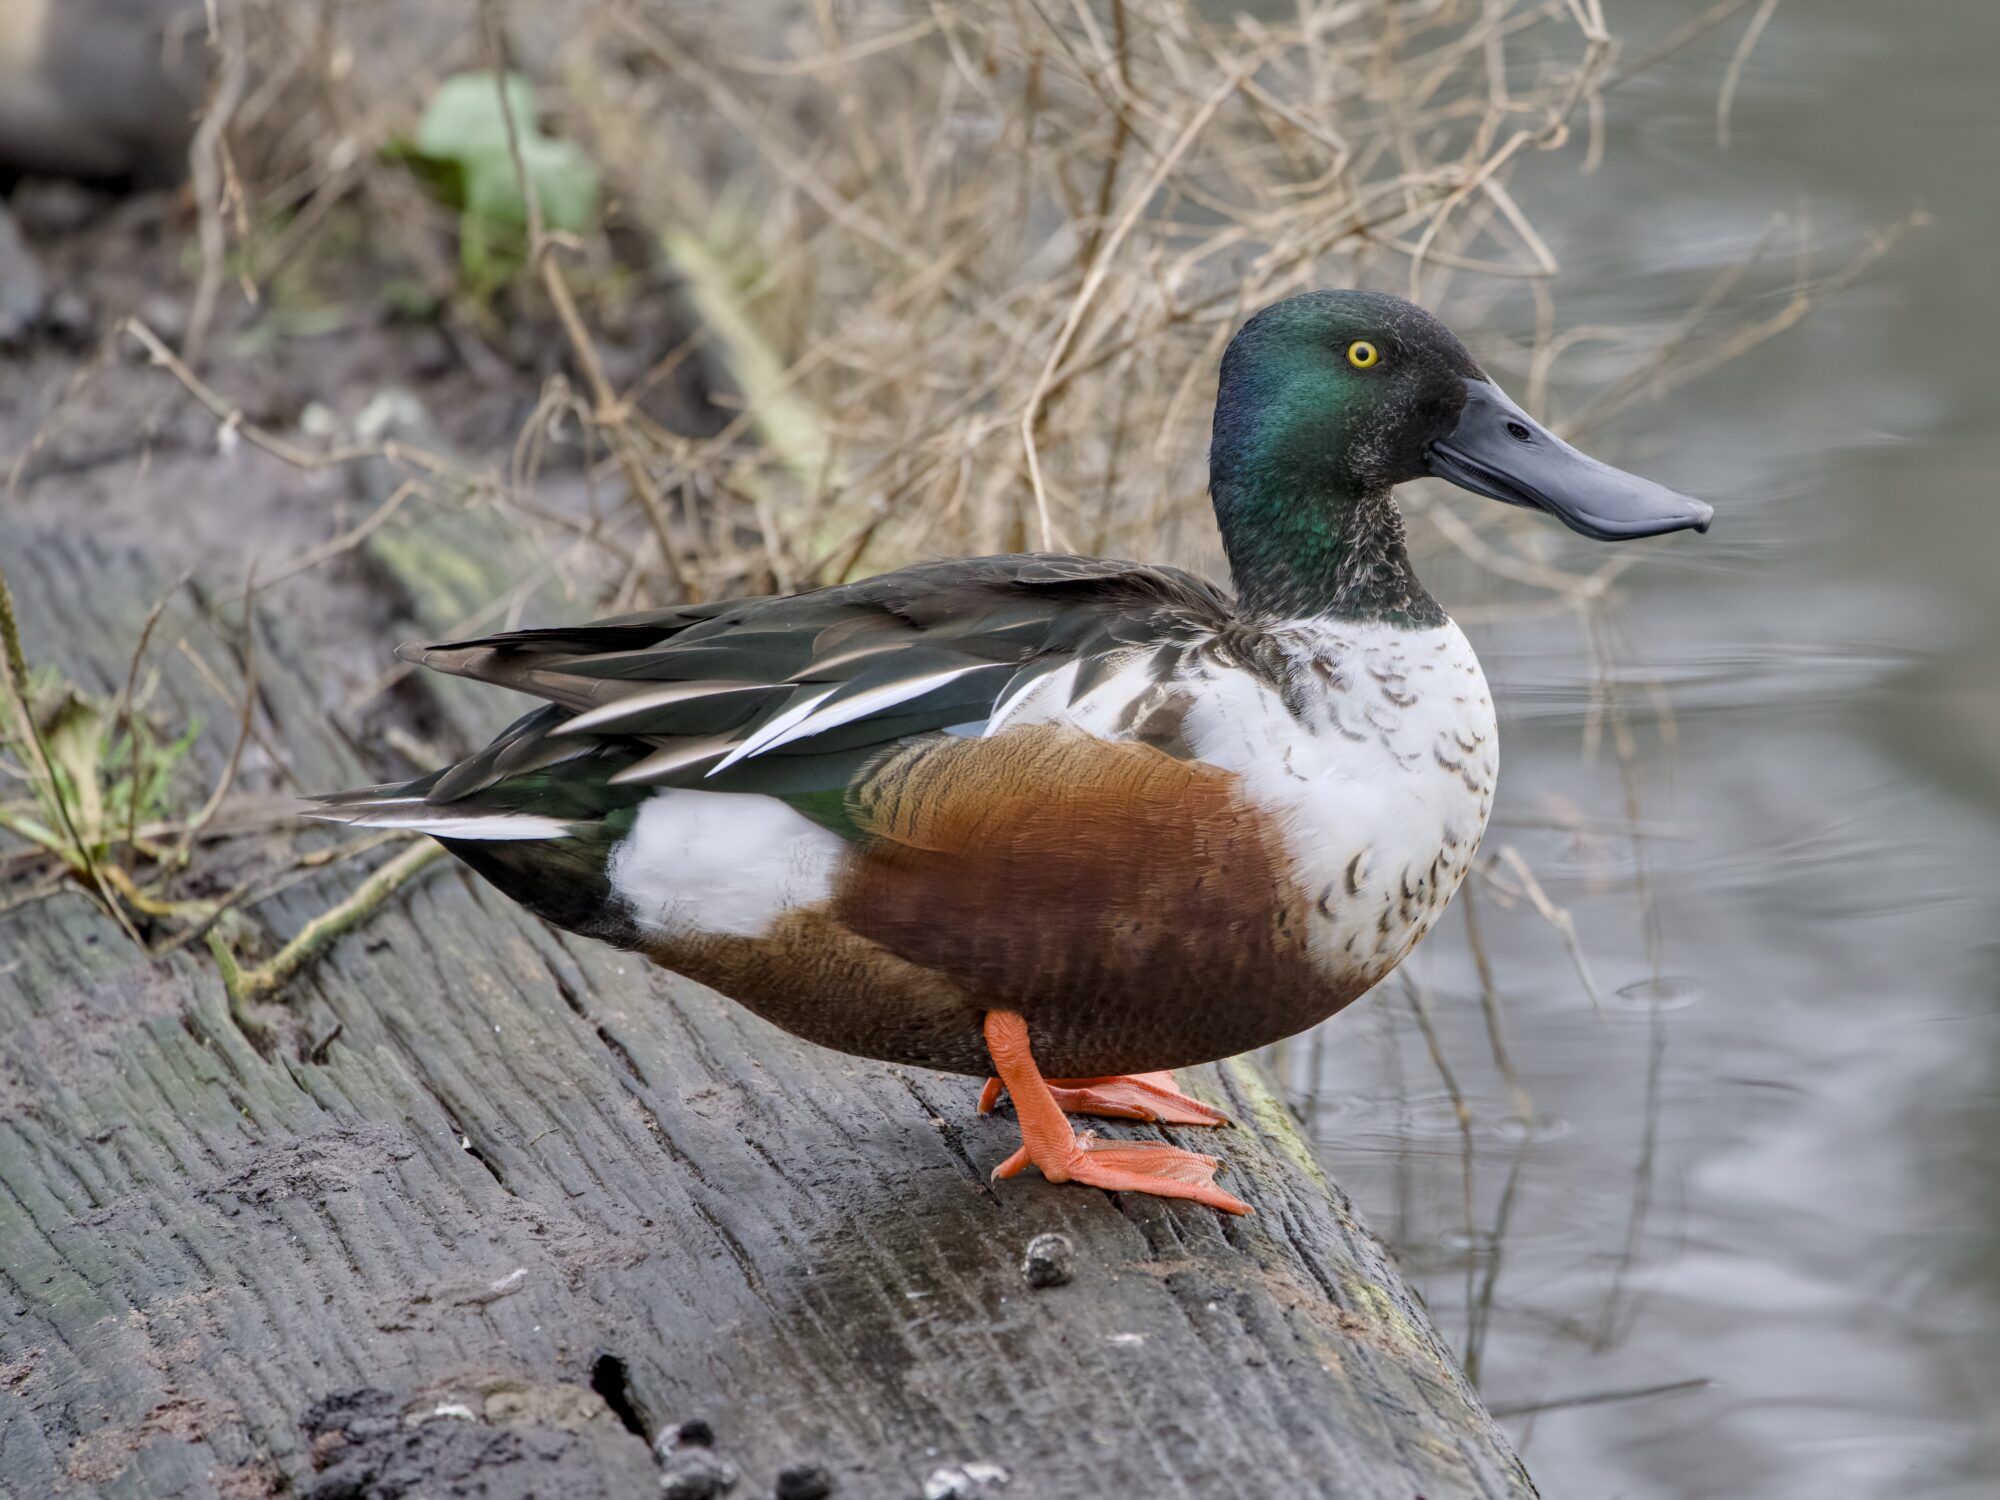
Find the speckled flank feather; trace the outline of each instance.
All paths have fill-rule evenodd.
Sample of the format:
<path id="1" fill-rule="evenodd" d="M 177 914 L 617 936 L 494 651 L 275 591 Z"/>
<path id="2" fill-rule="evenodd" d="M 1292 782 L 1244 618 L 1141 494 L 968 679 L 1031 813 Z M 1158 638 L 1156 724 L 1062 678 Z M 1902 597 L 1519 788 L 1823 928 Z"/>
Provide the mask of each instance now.
<path id="1" fill-rule="evenodd" d="M 1408 631 L 1377 622 L 1305 620 L 1274 625 L 1269 633 L 1285 663 L 1280 688 L 1229 672 L 1213 672 L 1192 697 L 1184 731 L 1196 756 L 1241 775 L 1245 797 L 1279 822 L 1289 843 L 1295 877 L 1309 895 L 1314 954 L 1331 971 L 1351 966 L 1375 979 L 1393 967 L 1428 930 L 1463 880 L 1486 826 L 1498 769 L 1496 722 L 1488 687 L 1466 637 L 1449 621 L 1435 630 Z"/>

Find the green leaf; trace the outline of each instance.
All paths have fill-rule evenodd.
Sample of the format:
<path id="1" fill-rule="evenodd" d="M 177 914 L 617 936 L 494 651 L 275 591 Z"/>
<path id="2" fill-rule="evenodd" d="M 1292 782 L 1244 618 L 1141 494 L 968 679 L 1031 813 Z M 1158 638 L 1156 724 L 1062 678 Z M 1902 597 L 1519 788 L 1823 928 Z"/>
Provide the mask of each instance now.
<path id="1" fill-rule="evenodd" d="M 459 160 L 483 151 L 507 152 L 507 125 L 499 104 L 501 92 L 491 72 L 472 71 L 456 74 L 441 83 L 417 130 L 415 146 L 424 156 Z M 538 132 L 534 86 L 518 74 L 509 74 L 504 84 L 508 113 L 512 115 L 517 132 L 524 138 Z"/>
<path id="2" fill-rule="evenodd" d="M 51 792 L 67 806 L 80 838 L 88 845 L 95 844 L 104 827 L 104 802 L 101 775 L 105 722 L 101 708 L 73 691 L 65 691 L 59 700 L 46 710 L 42 721 L 43 740 L 54 768 L 57 785 Z"/>
<path id="3" fill-rule="evenodd" d="M 420 159 L 434 188 L 464 212 L 468 267 L 519 238 L 495 233 L 495 229 L 523 230 L 529 218 L 520 180 L 523 173 L 532 184 L 547 227 L 575 233 L 589 231 L 595 219 L 599 176 L 589 157 L 576 144 L 547 136 L 538 125 L 535 91 L 527 79 L 510 73 L 505 80 L 505 111 L 493 73 L 480 71 L 456 74 L 442 82 L 418 128 L 408 153 Z M 509 145 L 507 119 L 511 114 L 520 157 L 518 173 Z"/>
<path id="4" fill-rule="evenodd" d="M 113 737 L 103 753 L 104 805 L 108 834 L 129 825 L 139 825 L 170 816 L 175 806 L 175 775 L 198 740 L 203 726 L 199 718 L 193 719 L 179 738 L 161 745 L 144 717 L 134 716 L 131 734 Z"/>

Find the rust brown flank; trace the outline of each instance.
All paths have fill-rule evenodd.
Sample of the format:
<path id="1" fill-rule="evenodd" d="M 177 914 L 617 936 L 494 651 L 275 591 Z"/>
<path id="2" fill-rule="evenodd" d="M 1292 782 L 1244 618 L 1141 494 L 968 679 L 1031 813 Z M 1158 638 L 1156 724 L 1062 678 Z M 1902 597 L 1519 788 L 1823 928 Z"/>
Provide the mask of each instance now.
<path id="1" fill-rule="evenodd" d="M 1102 741 L 1072 729 L 1032 725 L 988 739 L 928 739 L 894 754 L 850 794 L 855 820 L 875 838 L 859 848 L 842 873 L 828 918 L 873 954 L 842 987 L 838 1003 L 849 1012 L 836 1042 L 808 1014 L 809 1000 L 763 1005 L 738 986 L 811 991 L 780 971 L 814 962 L 796 941 L 736 940 L 773 949 L 763 958 L 718 960 L 714 984 L 796 1032 L 863 1054 L 964 1072 L 983 1070 L 975 1013 L 1002 1005 L 1026 1015 L 1039 1064 L 1052 1076 L 1085 1076 L 1176 1067 L 1240 1052 L 1304 1029 L 1356 997 L 1371 976 L 1328 977 L 1310 960 L 1305 943 L 1310 896 L 1299 890 L 1276 822 L 1242 797 L 1234 775 L 1142 745 Z M 885 994 L 871 997 L 860 968 L 879 973 L 890 956 L 940 981 L 920 1026 L 903 1014 L 921 1003 L 900 967 Z M 951 1014 L 967 1014 L 965 1046 L 934 1034 Z"/>
<path id="2" fill-rule="evenodd" d="M 822 907 L 790 911 L 761 936 L 690 935 L 655 944 L 644 950 L 653 961 L 733 998 L 777 1026 L 820 1045 L 851 1054 L 975 1074 L 989 1071 L 981 1026 L 984 1008 L 946 977 L 914 965 L 853 932 Z"/>

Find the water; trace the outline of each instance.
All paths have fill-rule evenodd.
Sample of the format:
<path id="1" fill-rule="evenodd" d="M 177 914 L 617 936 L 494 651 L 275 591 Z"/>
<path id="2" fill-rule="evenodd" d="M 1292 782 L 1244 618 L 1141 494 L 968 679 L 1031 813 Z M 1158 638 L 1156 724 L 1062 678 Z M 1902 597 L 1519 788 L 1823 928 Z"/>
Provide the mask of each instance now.
<path id="1" fill-rule="evenodd" d="M 1514 844 L 1575 919 L 1604 1003 L 1594 1011 L 1558 935 L 1527 907 L 1478 903 L 1512 1054 L 1534 1107 L 1523 1122 L 1495 1065 L 1462 932 L 1413 959 L 1445 1055 L 1473 1106 L 1470 1225 L 1460 1128 L 1405 995 L 1395 983 L 1285 1057 L 1329 1163 L 1400 1252 L 1550 1497 L 1990 1496 L 2000 1492 L 2000 843 L 2000 554 L 1996 146 L 2000 148 L 2000 6 L 1792 0 L 1779 8 L 1741 80 L 1728 152 L 1716 146 L 1716 91 L 1747 16 L 1622 88 L 1614 103 L 1602 175 L 1579 184 L 1575 154 L 1533 162 L 1516 187 L 1564 264 L 1556 290 L 1561 322 L 1671 321 L 1782 212 L 1809 221 L 1817 276 L 1917 209 L 1933 221 L 1797 328 L 1590 435 L 1607 454 L 1718 504 L 1714 534 L 1673 539 L 1627 576 L 1612 624 L 1612 677 L 1638 742 L 1636 842 L 1609 737 L 1585 760 L 1598 674 L 1582 630 L 1568 617 L 1473 627 L 1503 712 L 1503 790 L 1487 849 Z M 1607 7 L 1629 56 L 1706 6 L 1675 1 Z M 1774 269 L 1748 277 L 1736 308 L 1764 317 L 1789 298 L 1791 242 L 1782 231 Z M 1561 541 L 1558 558 L 1586 562 L 1588 543 Z"/>

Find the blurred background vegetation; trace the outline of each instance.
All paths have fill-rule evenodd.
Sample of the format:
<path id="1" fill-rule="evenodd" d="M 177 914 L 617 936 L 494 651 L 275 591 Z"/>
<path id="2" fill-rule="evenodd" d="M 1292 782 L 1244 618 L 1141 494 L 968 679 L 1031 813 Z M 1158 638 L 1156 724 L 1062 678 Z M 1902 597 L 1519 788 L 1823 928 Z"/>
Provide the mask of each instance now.
<path id="1" fill-rule="evenodd" d="M 1055 548 L 1164 558 L 1220 573 L 1205 491 L 1207 422 L 1220 349 L 1250 310 L 1311 285 L 1380 286 L 1435 306 L 1522 402 L 1595 449 L 1718 504 L 1716 533 L 1698 542 L 1605 552 L 1520 513 L 1423 485 L 1403 492 L 1422 569 L 1488 662 L 1506 726 L 1507 776 L 1482 867 L 1447 925 L 1380 995 L 1272 1058 L 1336 1174 L 1397 1249 L 1549 1494 L 1659 1496 L 1991 1493 L 1996 1324 L 1995 732 L 1994 603 L 1992 182 L 2000 13 L 1968 2 L 1923 31 L 1867 0 L 1264 0 L 772 0 L 717 6 L 634 0 L 445 7 L 408 0 L 0 0 L 0 153 L 10 188 L 0 241 L 0 518 L 147 548 L 235 619 L 256 603 L 294 614 L 347 670 L 318 688 L 329 715 L 396 777 L 451 755 L 388 661 L 400 613 L 382 559 L 444 513 L 470 558 L 507 560 L 504 590 L 433 552 L 418 561 L 468 630 L 841 580 L 939 553 Z M 153 950 L 207 939 L 255 950 L 257 901 L 331 859 L 393 855 L 297 832 L 281 740 L 259 717 L 250 651 L 213 662 L 214 715 L 167 723 L 148 708 L 150 633 L 108 699 L 15 659 L 0 773 L 0 912 L 94 898 Z M 197 784 L 182 764 L 194 735 L 233 744 L 221 784 Z"/>

